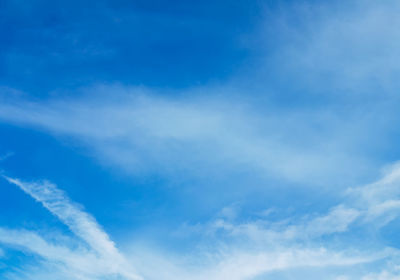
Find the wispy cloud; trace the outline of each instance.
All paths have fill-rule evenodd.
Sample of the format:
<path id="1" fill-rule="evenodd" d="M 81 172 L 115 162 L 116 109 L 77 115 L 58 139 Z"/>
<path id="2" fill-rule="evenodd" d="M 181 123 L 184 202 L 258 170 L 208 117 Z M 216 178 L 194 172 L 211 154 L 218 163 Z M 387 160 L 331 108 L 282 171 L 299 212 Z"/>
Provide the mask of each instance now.
<path id="1" fill-rule="evenodd" d="M 14 153 L 12 152 L 8 152 L 2 155 L 0 155 L 0 161 L 1 161 L 5 160 L 14 155 Z"/>
<path id="2" fill-rule="evenodd" d="M 89 249 L 70 249 L 64 245 L 53 245 L 49 243 L 35 233 L 25 231 L 0 229 L 0 242 L 23 247 L 52 262 L 59 262 L 74 270 L 70 271 L 82 277 L 93 275 L 120 275 L 128 279 L 142 279 L 127 262 L 123 256 L 118 250 L 108 236 L 91 215 L 83 211 L 80 206 L 70 201 L 63 191 L 59 189 L 54 185 L 46 181 L 39 183 L 27 183 L 16 179 L 2 176 L 9 182 L 17 186 L 26 193 L 39 202 L 48 210 L 62 221 L 78 237 L 89 245 Z"/>
<path id="3" fill-rule="evenodd" d="M 400 181 L 400 164 L 396 163 L 385 169 L 383 177 L 373 183 L 354 188 L 349 188 L 343 191 L 343 201 L 339 204 L 332 207 L 326 214 L 311 215 L 308 213 L 303 217 L 297 217 L 293 219 L 271 223 L 266 219 L 259 219 L 254 222 L 239 224 L 235 224 L 229 219 L 219 218 L 211 224 L 211 228 L 221 229 L 226 231 L 233 235 L 238 235 L 247 234 L 253 238 L 258 237 L 263 241 L 274 242 L 280 240 L 310 240 L 323 236 L 344 233 L 350 231 L 352 226 L 356 224 L 359 226 L 367 225 L 370 227 L 372 225 L 378 230 L 400 215 L 400 193 L 399 189 Z"/>
<path id="4" fill-rule="evenodd" d="M 358 155 L 357 144 L 360 130 L 370 128 L 369 117 L 359 120 L 357 113 L 346 112 L 347 116 L 340 116 L 325 110 L 302 110 L 289 112 L 271 109 L 270 113 L 253 104 L 242 106 L 238 100 L 222 101 L 214 98 L 173 100 L 131 88 L 103 87 L 103 91 L 116 93 L 117 97 L 110 98 L 104 97 L 94 99 L 89 96 L 69 100 L 63 99 L 34 102 L 23 100 L 1 103 L 0 118 L 23 126 L 32 126 L 59 136 L 76 138 L 94 152 L 102 163 L 118 166 L 129 172 L 158 172 L 174 176 L 186 176 L 188 172 L 175 172 L 184 170 L 189 172 L 210 175 L 214 168 L 224 176 L 248 169 L 262 179 L 255 179 L 265 183 L 270 175 L 285 181 L 312 185 L 337 184 L 339 198 L 347 181 L 342 177 L 357 171 L 360 161 L 368 167 L 369 161 Z M 309 213 L 277 222 L 270 222 L 267 218 L 254 221 L 236 222 L 232 213 L 230 219 L 218 219 L 200 228 L 201 233 L 215 234 L 207 243 L 198 245 L 203 253 L 174 258 L 169 254 L 144 249 L 141 253 L 145 258 L 137 257 L 134 252 L 128 258 L 146 279 L 250 279 L 268 273 L 311 267 L 317 268 L 330 267 L 335 271 L 331 275 L 340 275 L 333 267 L 350 267 L 392 259 L 397 253 L 393 250 L 386 251 L 383 245 L 369 250 L 363 247 L 345 248 L 350 246 L 341 240 L 355 224 L 367 224 L 379 227 L 376 218 L 372 224 L 373 213 L 388 221 L 392 219 L 387 209 L 395 209 L 397 202 L 384 199 L 368 204 L 367 194 L 355 196 L 367 198 L 358 202 L 347 193 L 345 199 L 325 212 Z M 64 193 L 48 182 L 36 183 L 25 183 L 9 178 L 10 182 L 17 185 L 41 203 L 61 220 L 97 254 L 115 256 L 115 260 L 122 259 L 113 271 L 123 274 L 127 261 L 116 250 L 114 245 L 92 217 L 81 210 L 68 200 Z M 333 248 L 324 239 L 333 240 L 336 235 L 338 248 Z M 379 185 L 395 175 L 394 171 L 373 185 Z M 148 264 L 160 263 L 156 272 Z M 360 193 L 365 193 L 369 186 L 360 187 Z M 320 130 L 321 125 L 326 125 L 330 131 Z M 212 189 L 211 194 L 215 195 L 219 190 Z M 249 177 L 248 185 L 256 180 Z M 241 187 L 239 192 L 245 192 L 246 188 Z M 96 263 L 103 259 L 94 258 Z"/>
<path id="5" fill-rule="evenodd" d="M 26 183 L 14 178 L 4 177 L 11 183 L 17 186 L 36 200 L 68 226 L 75 235 L 87 245 L 77 243 L 74 247 L 59 240 L 47 240 L 36 233 L 31 231 L 0 228 L 0 242 L 19 250 L 28 251 L 41 257 L 46 265 L 52 267 L 54 273 L 61 273 L 66 280 L 70 277 L 88 280 L 119 275 L 125 279 L 142 279 L 132 267 L 133 262 L 144 279 L 189 279 L 193 280 L 208 279 L 231 279 L 235 280 L 248 279 L 275 272 L 291 271 L 301 268 L 305 269 L 329 267 L 330 276 L 343 277 L 343 268 L 353 266 L 353 273 L 357 266 L 364 267 L 356 273 L 359 277 L 371 278 L 377 270 L 371 270 L 369 275 L 363 275 L 367 263 L 385 262 L 398 257 L 399 251 L 375 243 L 369 249 L 363 246 L 347 244 L 345 240 L 336 239 L 336 246 L 332 246 L 330 236 L 340 236 L 351 232 L 352 227 L 377 225 L 374 220 L 368 218 L 377 206 L 395 199 L 396 186 L 400 183 L 399 166 L 395 165 L 382 178 L 374 183 L 345 191 L 347 198 L 340 204 L 330 209 L 326 214 L 322 214 L 272 222 L 265 218 L 238 224 L 232 210 L 224 210 L 218 219 L 204 226 L 199 232 L 208 235 L 205 243 L 199 243 L 199 251 L 189 256 L 183 255 L 179 257 L 155 251 L 143 247 L 125 257 L 116 248 L 114 244 L 91 215 L 83 211 L 81 207 L 70 201 L 65 193 L 49 182 Z M 387 210 L 380 213 L 382 220 L 399 213 Z M 14 273 L 10 279 L 20 279 L 22 273 L 30 273 L 28 268 L 19 273 Z M 382 272 L 379 277 L 392 277 L 393 272 Z M 391 271 L 395 269 L 390 263 L 382 268 Z M 355 279 L 352 275 L 346 278 Z"/>
<path id="6" fill-rule="evenodd" d="M 373 273 L 366 275 L 361 279 L 364 280 L 399 280 L 400 278 L 400 277 L 396 271 L 394 275 L 392 272 L 390 272 L 385 270 L 380 273 Z M 398 270 L 398 269 L 399 268 L 395 269 Z"/>
<path id="7" fill-rule="evenodd" d="M 293 217 L 277 221 L 271 221 L 267 218 L 241 222 L 235 221 L 235 215 L 222 216 L 207 224 L 202 225 L 196 224 L 192 230 L 187 225 L 181 229 L 189 234 L 196 232 L 207 236 L 207 242 L 214 242 L 214 258 L 210 265 L 202 272 L 204 277 L 211 279 L 247 279 L 271 272 L 292 270 L 301 267 L 331 267 L 329 277 L 341 277 L 345 279 L 396 279 L 399 274 L 395 264 L 399 257 L 399 250 L 389 247 L 383 242 L 374 237 L 387 223 L 399 216 L 397 200 L 399 196 L 398 189 L 400 182 L 400 164 L 395 164 L 385 173 L 382 178 L 373 183 L 344 191 L 344 200 L 338 205 L 333 207 L 326 213 Z M 351 244 L 353 232 L 365 232 L 365 236 L 356 236 L 357 243 Z M 343 275 L 346 266 L 352 267 L 348 275 Z M 370 270 L 362 265 L 370 262 Z M 376 209 L 380 209 L 379 216 L 376 215 Z M 207 246 L 206 250 L 209 255 L 211 251 Z M 332 269 L 335 267 L 343 267 L 340 269 Z M 368 271 L 369 275 L 363 275 Z"/>
<path id="8" fill-rule="evenodd" d="M 282 14 L 268 16 L 274 38 L 262 25 L 256 39 L 262 49 L 250 66 L 224 85 L 183 90 L 179 92 L 116 85 L 96 86 L 74 92 L 74 97 L 35 99 L 20 94 L 4 97 L 10 89 L 1 88 L 0 121 L 36 129 L 63 139 L 74 139 L 94 155 L 101 164 L 110 165 L 131 174 L 161 174 L 171 180 L 189 177 L 191 183 L 203 180 L 198 195 L 183 199 L 207 201 L 204 196 L 218 197 L 221 208 L 226 206 L 224 197 L 234 194 L 252 204 L 255 195 L 259 201 L 275 195 L 270 186 L 278 182 L 275 192 L 282 194 L 280 206 L 291 208 L 298 201 L 304 202 L 305 207 L 294 215 L 280 213 L 279 205 L 273 205 L 275 212 L 267 211 L 264 216 L 241 215 L 232 208 L 223 209 L 223 213 L 205 222 L 189 222 L 176 231 L 178 236 L 188 236 L 195 245 L 185 254 L 173 250 L 166 252 L 141 245 L 137 251 L 123 254 L 93 217 L 69 199 L 65 193 L 48 181 L 28 183 L 14 178 L 5 178 L 40 203 L 68 227 L 75 236 L 73 246 L 47 238 L 31 231 L 0 228 L 0 242 L 17 250 L 28 251 L 40 257 L 39 269 L 35 272 L 31 267 L 13 274 L 10 279 L 23 279 L 35 273 L 39 279 L 103 279 L 116 278 L 160 280 L 224 280 L 259 279 L 264 276 L 274 279 L 385 280 L 400 279 L 399 251 L 380 234 L 400 216 L 400 164 L 392 165 L 379 180 L 377 170 L 398 155 L 397 151 L 399 114 L 398 84 L 400 35 L 399 4 L 395 1 L 357 1 L 346 7 L 328 3 L 283 4 Z M 305 189 L 317 192 L 318 207 L 297 195 L 296 191 Z M 252 187 L 257 188 L 250 200 L 246 195 Z M 123 245 L 136 246 L 139 241 L 129 240 Z M 267 45 L 260 43 L 267 34 Z M 312 277 L 302 273 L 312 271 Z M 284 273 L 295 273 L 285 278 Z"/>
<path id="9" fill-rule="evenodd" d="M 320 185 L 336 180 L 338 184 L 345 184 L 335 178 L 346 178 L 350 181 L 372 167 L 365 157 L 359 155 L 357 140 L 369 133 L 371 116 L 362 116 L 351 111 L 346 112 L 346 116 L 340 116 L 326 109 L 279 110 L 273 106 L 251 102 L 244 103 L 243 99 L 207 97 L 182 98 L 178 99 L 169 98 L 138 88 L 128 88 L 116 86 L 105 86 L 89 89 L 85 97 L 73 99 L 56 99 L 32 103 L 28 100 L 18 100 L 14 102 L 3 102 L 0 106 L 0 119 L 25 126 L 32 126 L 57 135 L 77 139 L 94 152 L 102 163 L 115 165 L 129 172 L 138 173 L 144 172 L 171 173 L 178 172 L 181 177 L 183 171 L 203 174 L 212 173 L 216 166 L 221 171 L 212 175 L 229 174 L 238 170 L 250 170 L 257 177 L 270 177 L 291 182 L 302 183 L 310 185 Z M 95 91 L 99 93 L 93 98 Z M 356 168 L 362 164 L 363 168 Z"/>
<path id="10" fill-rule="evenodd" d="M 98 252 L 104 255 L 108 255 L 112 257 L 117 257 L 118 253 L 114 244 L 100 227 L 92 216 L 81 210 L 68 199 L 65 194 L 54 185 L 46 181 L 39 183 L 25 183 L 13 178 L 5 177 L 7 181 L 17 186 L 40 203 L 53 214 L 55 215 L 75 233 L 79 237 L 86 241 L 90 246 Z"/>

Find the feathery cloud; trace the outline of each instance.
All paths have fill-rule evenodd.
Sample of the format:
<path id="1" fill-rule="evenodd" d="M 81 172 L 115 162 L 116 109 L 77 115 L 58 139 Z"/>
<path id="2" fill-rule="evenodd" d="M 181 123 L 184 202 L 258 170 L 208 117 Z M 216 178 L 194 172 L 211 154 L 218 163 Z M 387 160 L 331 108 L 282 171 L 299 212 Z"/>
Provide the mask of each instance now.
<path id="1" fill-rule="evenodd" d="M 36 234 L 31 232 L 24 231 L 0 229 L 0 241 L 8 244 L 20 246 L 39 255 L 52 262 L 60 262 L 68 267 L 73 269 L 72 273 L 87 275 L 120 275 L 131 280 L 142 279 L 136 273 L 131 265 L 129 265 L 123 256 L 118 250 L 108 236 L 91 215 L 83 211 L 80 206 L 71 202 L 64 192 L 59 189 L 54 185 L 46 181 L 38 183 L 27 183 L 10 177 L 2 176 L 9 182 L 17 186 L 26 193 L 39 202 L 62 222 L 78 237 L 89 245 L 89 249 L 85 250 L 81 248 L 78 250 L 69 249 L 63 245 L 52 245 Z"/>

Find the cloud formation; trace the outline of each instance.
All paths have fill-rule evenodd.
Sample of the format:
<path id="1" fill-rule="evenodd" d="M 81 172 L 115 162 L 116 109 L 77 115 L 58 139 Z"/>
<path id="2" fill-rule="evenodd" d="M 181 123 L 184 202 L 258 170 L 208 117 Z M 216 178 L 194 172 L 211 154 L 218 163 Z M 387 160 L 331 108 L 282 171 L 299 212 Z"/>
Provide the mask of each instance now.
<path id="1" fill-rule="evenodd" d="M 36 200 L 68 226 L 75 235 L 86 244 L 74 245 L 59 241 L 63 239 L 46 240 L 36 233 L 31 231 L 0 228 L 0 242 L 19 250 L 28 251 L 41 257 L 45 266 L 51 266 L 55 272 L 78 279 L 101 279 L 118 275 L 126 279 L 143 279 L 132 269 L 132 264 L 136 265 L 140 274 L 145 279 L 203 279 L 254 279 L 259 276 L 293 271 L 300 269 L 330 268 L 326 279 L 339 279 L 331 277 L 343 277 L 340 279 L 371 279 L 375 269 L 363 276 L 366 264 L 373 268 L 381 262 L 382 272 L 378 277 L 387 277 L 381 279 L 395 279 L 396 267 L 392 265 L 392 261 L 398 258 L 399 252 L 395 249 L 375 241 L 368 235 L 363 238 L 372 242 L 366 247 L 359 244 L 349 245 L 345 237 L 358 227 L 374 227 L 375 232 L 399 215 L 391 206 L 398 196 L 397 191 L 400 181 L 399 164 L 394 164 L 381 179 L 376 182 L 345 191 L 347 198 L 340 204 L 330 209 L 327 213 L 272 222 L 267 217 L 245 223 L 235 222 L 235 215 L 225 215 L 227 211 L 219 218 L 202 226 L 199 233 L 207 235 L 206 243 L 199 243 L 200 250 L 189 257 L 184 255 L 173 257 L 149 248 L 141 248 L 125 257 L 116 248 L 114 244 L 91 216 L 69 200 L 65 194 L 54 185 L 48 182 L 36 183 L 26 183 L 16 179 L 5 177 L 9 182 L 16 185 Z M 354 276 L 346 276 L 340 272 L 351 266 Z M 378 208 L 379 220 L 386 223 L 375 223 Z M 17 274 L 9 279 L 19 279 Z M 381 205 L 390 205 L 382 209 Z"/>
<path id="2" fill-rule="evenodd" d="M 0 242 L 21 247 L 38 255 L 51 263 L 60 263 L 62 270 L 68 271 L 68 275 L 73 275 L 79 279 L 93 279 L 93 277 L 101 277 L 109 275 L 119 275 L 127 279 L 137 280 L 142 279 L 126 261 L 105 232 L 101 228 L 92 216 L 80 209 L 81 207 L 71 202 L 65 194 L 54 185 L 46 181 L 39 183 L 28 183 L 12 178 L 3 176 L 7 181 L 17 186 L 26 193 L 39 202 L 62 222 L 69 227 L 72 232 L 89 246 L 88 248 L 80 247 L 77 249 L 70 249 L 66 245 L 60 244 L 54 245 L 45 240 L 36 233 L 22 230 L 11 230 L 0 228 Z"/>
<path id="3" fill-rule="evenodd" d="M 334 111 L 318 109 L 280 110 L 267 104 L 245 103 L 239 98 L 227 102 L 225 98 L 199 97 L 175 99 L 161 96 L 139 88 L 130 88 L 115 86 L 103 86 L 89 89 L 85 97 L 70 99 L 51 99 L 46 101 L 36 102 L 25 100 L 4 101 L 0 106 L 0 119 L 23 126 L 38 128 L 56 135 L 76 139 L 94 153 L 102 163 L 113 165 L 136 174 L 144 172 L 170 174 L 186 172 L 193 175 L 213 172 L 213 176 L 219 176 L 214 171 L 218 166 L 219 174 L 229 174 L 238 170 L 247 170 L 254 173 L 255 177 L 263 177 L 310 185 L 322 185 L 339 177 L 346 178 L 350 181 L 373 167 L 358 150 L 358 138 L 372 134 L 370 120 L 374 115 L 361 117 L 357 112 L 347 111 L 344 116 L 337 115 Z M 344 185 L 343 179 L 335 182 Z M 356 168 L 362 164 L 363 168 Z"/>
<path id="4" fill-rule="evenodd" d="M 399 4 L 395 1 L 366 1 L 351 1 L 350 6 L 334 3 L 318 3 L 284 4 L 266 19 L 268 29 L 264 24 L 249 43 L 257 58 L 230 80 L 217 85 L 175 90 L 104 83 L 83 89 L 73 89 L 70 97 L 56 91 L 52 97 L 40 98 L 5 87 L 0 87 L 0 122 L 8 125 L 38 131 L 43 135 L 50 134 L 63 141 L 72 140 L 101 164 L 140 178 L 161 176 L 166 183 L 158 183 L 157 188 L 174 197 L 178 191 L 186 205 L 175 212 L 202 212 L 179 228 L 172 221 L 167 233 L 157 228 L 154 235 L 173 235 L 175 244 L 160 248 L 146 244 L 154 242 L 153 237 L 128 238 L 117 240 L 121 248 L 135 248 L 121 252 L 95 218 L 69 199 L 65 193 L 48 181 L 28 183 L 14 178 L 4 177 L 40 203 L 70 229 L 68 236 L 57 233 L 52 237 L 33 231 L 0 227 L 1 258 L 5 259 L 11 250 L 32 256 L 33 262 L 7 273 L 8 279 L 67 279 L 224 280 L 266 279 L 391 280 L 400 279 L 399 258 L 397 235 L 400 201 L 400 164 L 393 164 L 379 177 L 380 168 L 398 159 L 398 124 L 400 120 L 397 75 L 399 71 Z M 151 201 L 149 208 L 165 198 L 151 199 L 159 194 L 148 192 L 144 196 Z M 185 183 L 179 184 L 186 179 L 196 192 L 187 191 Z M 208 215 L 217 207 L 222 210 L 220 214 Z M 260 212 L 260 203 L 265 203 L 266 211 Z M 175 245 L 189 240 L 190 246 Z M 217 200 L 217 205 L 210 205 L 210 198 Z M 270 202 L 278 195 L 277 202 L 271 206 Z M 197 210 L 199 204 L 208 211 Z"/>

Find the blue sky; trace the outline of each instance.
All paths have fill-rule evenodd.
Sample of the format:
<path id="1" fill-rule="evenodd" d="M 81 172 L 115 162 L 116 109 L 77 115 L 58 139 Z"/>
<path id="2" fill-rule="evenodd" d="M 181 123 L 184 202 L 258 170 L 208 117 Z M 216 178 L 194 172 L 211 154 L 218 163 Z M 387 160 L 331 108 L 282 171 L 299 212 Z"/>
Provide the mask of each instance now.
<path id="1" fill-rule="evenodd" d="M 352 0 L 345 3 L 338 1 L 239 1 L 0 1 L 0 225 L 0 275 L 2 279 L 162 280 L 246 280 L 326 279 L 331 280 L 400 280 L 399 258 L 400 200 L 399 98 L 400 48 L 400 5 L 395 1 Z"/>

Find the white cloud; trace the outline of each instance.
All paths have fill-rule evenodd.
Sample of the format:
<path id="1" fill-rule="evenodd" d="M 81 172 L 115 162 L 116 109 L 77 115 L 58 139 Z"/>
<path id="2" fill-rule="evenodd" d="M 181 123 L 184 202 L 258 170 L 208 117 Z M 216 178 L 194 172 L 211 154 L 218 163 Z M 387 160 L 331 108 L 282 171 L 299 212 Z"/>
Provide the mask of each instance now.
<path id="1" fill-rule="evenodd" d="M 373 259 L 364 257 L 356 257 L 354 256 L 348 257 L 340 253 L 329 252 L 323 249 L 313 249 L 297 250 L 294 248 L 283 250 L 279 252 L 252 254 L 241 253 L 231 256 L 220 263 L 212 270 L 197 279 L 204 279 L 203 277 L 210 279 L 233 279 L 237 280 L 244 279 L 249 279 L 273 271 L 287 270 L 299 267 L 317 267 L 340 266 L 349 266 L 366 262 L 369 262 Z"/>
<path id="2" fill-rule="evenodd" d="M 368 159 L 357 151 L 358 147 L 357 138 L 370 133 L 370 119 L 347 112 L 345 116 L 340 116 L 326 109 L 282 111 L 271 105 L 246 102 L 241 98 L 228 98 L 224 92 L 218 97 L 169 98 L 158 96 L 142 89 L 109 86 L 91 88 L 88 96 L 75 99 L 56 99 L 38 102 L 32 102 L 25 100 L 5 101 L 0 104 L 0 119 L 23 126 L 32 126 L 57 135 L 76 139 L 94 153 L 102 163 L 117 166 L 122 169 L 137 174 L 144 172 L 156 172 L 180 177 L 185 174 L 198 175 L 205 178 L 207 173 L 215 177 L 236 173 L 252 172 L 253 181 L 260 177 L 272 178 L 310 185 L 324 185 L 329 182 L 343 185 L 350 182 L 373 167 Z M 89 97 L 98 92 L 95 98 Z M 210 91 L 217 89 L 204 89 Z"/>
<path id="3" fill-rule="evenodd" d="M 234 220 L 222 217 L 204 226 L 195 225 L 194 229 L 205 232 L 211 235 L 217 235 L 221 233 L 226 236 L 241 240 L 241 242 L 248 242 L 256 244 L 256 246 L 269 246 L 275 247 L 275 245 L 290 244 L 291 246 L 297 242 L 311 241 L 323 237 L 347 232 L 352 224 L 356 222 L 365 213 L 358 209 L 343 205 L 337 205 L 324 214 L 306 215 L 302 217 L 290 218 L 273 222 L 266 219 L 249 220 L 243 223 L 239 223 Z M 186 225 L 182 230 L 190 230 L 190 226 Z M 245 236 L 245 240 L 241 239 Z"/>
<path id="4" fill-rule="evenodd" d="M 101 228 L 92 216 L 82 210 L 80 206 L 71 202 L 65 194 L 54 185 L 48 182 L 34 183 L 26 183 L 16 179 L 3 176 L 11 183 L 16 185 L 33 198 L 39 202 L 48 210 L 62 221 L 78 237 L 89 245 L 88 250 L 80 247 L 76 249 L 68 249 L 67 244 L 53 245 L 46 241 L 35 233 L 27 231 L 0 229 L 0 242 L 25 248 L 51 262 L 60 263 L 68 268 L 70 274 L 81 275 L 82 279 L 91 279 L 90 277 L 100 277 L 106 275 L 120 275 L 127 279 L 137 280 L 141 278 L 118 250 L 108 236 Z"/>
<path id="5" fill-rule="evenodd" d="M 267 218 L 242 224 L 236 222 L 237 211 L 233 206 L 224 208 L 216 221 L 201 229 L 202 234 L 209 234 L 205 244 L 199 244 L 200 251 L 192 253 L 188 256 L 182 255 L 173 257 L 173 253 L 161 253 L 143 247 L 125 257 L 116 248 L 114 244 L 93 218 L 78 206 L 70 201 L 65 194 L 54 185 L 48 182 L 38 183 L 26 183 L 19 180 L 6 177 L 9 182 L 16 185 L 39 202 L 69 227 L 73 233 L 88 245 L 80 244 L 77 239 L 75 246 L 58 240 L 48 240 L 31 231 L 0 228 L 0 242 L 17 250 L 28 251 L 40 257 L 43 263 L 42 269 L 33 271 L 31 275 L 54 275 L 55 279 L 66 279 L 70 278 L 88 280 L 119 275 L 125 279 L 141 279 L 133 268 L 133 264 L 144 279 L 182 279 L 194 280 L 207 279 L 216 280 L 229 279 L 236 280 L 249 279 L 273 272 L 288 271 L 295 269 L 329 268 L 330 274 L 344 277 L 342 268 L 360 266 L 385 260 L 398 256 L 398 251 L 384 247 L 370 249 L 344 243 L 335 249 L 319 237 L 335 235 L 347 232 L 357 220 L 369 226 L 370 221 L 364 219 L 376 206 L 387 202 L 386 197 L 394 191 L 397 180 L 398 167 L 396 166 L 378 182 L 347 191 L 351 198 L 355 192 L 362 193 L 375 192 L 375 197 L 384 198 L 370 203 L 365 207 L 357 207 L 363 203 L 350 198 L 344 203 L 331 208 L 326 214 L 310 215 L 300 218 L 278 222 L 268 222 Z M 33 268 L 26 267 L 19 273 L 15 273 L 8 279 L 20 279 Z M 224 235 L 216 234 L 215 230 L 223 230 Z M 382 217 L 392 212 L 382 211 Z M 390 187 L 382 188 L 382 184 L 390 184 Z M 362 278 L 360 273 L 365 270 L 361 269 L 357 275 Z M 378 277 L 386 277 L 384 272 Z M 364 200 L 362 195 L 356 196 Z M 393 269 L 389 262 L 388 268 Z"/>
<path id="6" fill-rule="evenodd" d="M 371 184 L 347 190 L 347 194 L 352 198 L 354 205 L 365 212 L 364 219 L 367 222 L 375 221 L 377 225 L 381 227 L 389 222 L 399 216 L 400 202 L 400 193 L 399 189 L 400 183 L 400 164 L 396 163 L 387 168 L 386 168 L 384 176 L 379 180 Z"/>
<path id="7" fill-rule="evenodd" d="M 363 277 L 362 280 L 398 280 L 400 279 L 400 275 L 397 273 L 398 274 L 393 274 L 387 271 L 383 271 L 380 273 L 372 273 Z"/>
<path id="8" fill-rule="evenodd" d="M 249 279 L 273 271 L 287 270 L 299 267 L 312 267 L 347 266 L 373 261 L 374 258 L 362 256 L 346 256 L 345 254 L 328 251 L 324 248 L 316 249 L 304 249 L 288 248 L 280 250 L 277 252 L 253 254 L 245 254 L 241 253 L 231 256 L 223 261 L 210 272 L 207 273 L 207 279 Z M 200 277 L 199 277 L 199 279 L 205 279 Z"/>
<path id="9" fill-rule="evenodd" d="M 22 279 L 23 275 L 43 275 L 44 279 L 50 275 L 56 279 L 66 279 L 70 278 L 88 280 L 119 275 L 125 279 L 141 279 L 132 267 L 132 262 L 145 279 L 186 279 L 190 280 L 211 279 L 219 280 L 226 279 L 238 280 L 249 279 L 266 273 L 289 270 L 302 267 L 306 268 L 319 267 L 341 267 L 359 265 L 383 259 L 393 255 L 393 250 L 363 252 L 364 249 L 331 249 L 314 245 L 312 241 L 317 236 L 339 233 L 345 231 L 351 222 L 358 217 L 358 212 L 340 205 L 330 210 L 327 215 L 299 221 L 295 227 L 283 224 L 283 229 L 301 236 L 293 237 L 308 239 L 310 243 L 303 247 L 291 242 L 286 233 L 275 232 L 276 236 L 270 240 L 272 230 L 268 231 L 255 224 L 239 225 L 225 222 L 224 229 L 237 236 L 247 236 L 248 240 L 244 243 L 238 239 L 230 240 L 220 236 L 215 245 L 205 244 L 200 254 L 196 253 L 188 257 L 182 256 L 173 258 L 171 253 L 161 254 L 148 248 L 131 253 L 128 260 L 118 251 L 107 235 L 90 215 L 69 200 L 65 194 L 54 185 L 48 182 L 40 183 L 25 183 L 19 180 L 6 177 L 9 182 L 15 184 L 39 202 L 69 227 L 74 234 L 87 243 L 88 247 L 78 243 L 74 245 L 59 241 L 64 239 L 48 240 L 31 231 L 0 228 L 0 243 L 6 244 L 17 250 L 28 251 L 40 257 L 43 263 L 42 269 L 25 268 L 19 273 L 10 274 L 9 279 Z M 219 216 L 234 221 L 236 210 L 232 207 L 224 209 Z M 277 238 L 278 234 L 287 238 Z M 330 222 L 333 226 L 329 227 Z"/>
<path id="10" fill-rule="evenodd" d="M 33 198 L 41 203 L 48 210 L 55 215 L 75 233 L 79 237 L 86 241 L 93 249 L 102 254 L 118 258 L 118 253 L 114 244 L 100 227 L 92 216 L 81 210 L 78 206 L 74 204 L 67 198 L 65 194 L 54 185 L 46 181 L 38 183 L 26 183 L 16 179 L 5 177 L 8 182 L 16 185 Z"/>
<path id="11" fill-rule="evenodd" d="M 154 280 L 162 278 L 167 280 L 178 279 L 200 280 L 205 279 L 219 280 L 226 279 L 240 280 L 249 279 L 285 279 L 285 273 L 299 270 L 312 272 L 312 279 L 334 279 L 338 276 L 344 276 L 344 271 L 352 271 L 354 276 L 359 274 L 358 278 L 349 277 L 354 280 L 359 279 L 367 271 L 375 271 L 375 263 L 390 259 L 396 255 L 396 250 L 389 250 L 385 249 L 381 251 L 349 249 L 337 249 L 314 246 L 310 243 L 304 246 L 288 245 L 281 244 L 275 248 L 262 246 L 250 249 L 238 243 L 228 243 L 230 244 L 205 247 L 202 254 L 183 256 L 177 257 L 169 253 L 161 253 L 157 251 L 152 251 L 147 248 L 140 252 L 140 257 L 131 256 L 140 267 L 142 275 L 147 279 Z M 156 265 L 159 269 L 155 272 L 148 264 Z"/>
<path id="12" fill-rule="evenodd" d="M 276 242 L 280 244 L 285 241 L 312 240 L 320 237 L 343 233 L 349 231 L 353 225 L 362 226 L 374 226 L 377 231 L 389 222 L 396 218 L 400 215 L 400 164 L 397 163 L 386 169 L 386 171 L 382 178 L 373 183 L 355 188 L 350 188 L 344 191 L 345 196 L 343 202 L 333 207 L 325 213 L 320 213 L 312 215 L 308 212 L 302 217 L 290 218 L 276 222 L 269 222 L 267 218 L 250 221 L 243 223 L 237 223 L 234 219 L 230 219 L 225 217 L 219 217 L 214 221 L 203 228 L 204 231 L 214 234 L 216 231 L 220 230 L 233 236 L 247 236 L 251 240 L 260 243 L 272 244 Z"/>
<path id="13" fill-rule="evenodd" d="M 206 245 L 206 255 L 212 256 L 209 266 L 204 266 L 197 279 L 249 279 L 269 272 L 293 270 L 297 267 L 328 267 L 332 277 L 340 277 L 331 279 L 397 279 L 396 273 L 389 273 L 385 270 L 395 270 L 399 254 L 398 250 L 388 248 L 384 242 L 380 243 L 373 239 L 372 229 L 377 231 L 389 221 L 398 217 L 400 213 L 397 197 L 399 194 L 400 176 L 398 176 L 400 168 L 399 164 L 394 164 L 380 179 L 373 183 L 347 190 L 343 203 L 333 207 L 324 214 L 306 215 L 302 217 L 289 218 L 285 220 L 271 222 L 266 218 L 243 222 L 236 221 L 237 210 L 231 207 L 225 208 L 216 220 L 204 225 L 196 224 L 191 228 L 189 224 L 182 228 L 183 231 L 201 233 L 205 235 L 210 244 Z M 363 231 L 366 235 L 357 239 L 365 240 L 366 244 L 357 242 L 353 244 L 349 243 L 349 239 L 341 238 L 347 234 L 351 234 L 355 227 Z M 344 274 L 342 269 L 346 266 L 352 267 L 349 275 Z M 371 271 L 369 275 L 363 276 L 365 271 Z M 328 248 L 318 247 L 325 244 Z M 366 262 L 372 265 L 363 266 Z M 375 262 L 382 264 L 376 266 Z M 343 268 L 334 269 L 335 266 Z"/>
<path id="14" fill-rule="evenodd" d="M 49 243 L 37 234 L 33 232 L 22 230 L 13 230 L 2 228 L 0 228 L 0 242 L 12 246 L 17 249 L 24 251 L 28 251 L 37 255 L 44 259 L 49 265 L 56 265 L 63 273 L 67 273 L 68 277 L 72 276 L 77 278 L 88 279 L 87 276 L 99 276 L 110 273 L 103 269 L 106 267 L 103 265 L 99 267 L 101 260 L 92 252 L 84 248 L 70 249 L 64 245 L 57 245 Z"/>

